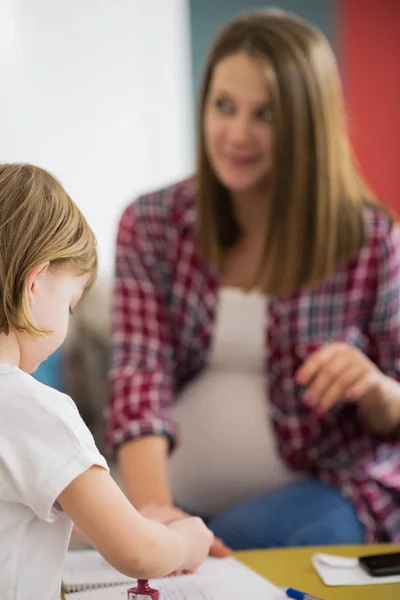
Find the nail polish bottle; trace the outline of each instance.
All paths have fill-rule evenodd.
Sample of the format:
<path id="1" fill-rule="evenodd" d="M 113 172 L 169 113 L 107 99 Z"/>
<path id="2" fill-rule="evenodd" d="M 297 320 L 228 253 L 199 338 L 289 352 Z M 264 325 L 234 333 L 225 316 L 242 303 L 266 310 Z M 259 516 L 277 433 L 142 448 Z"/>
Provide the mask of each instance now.
<path id="1" fill-rule="evenodd" d="M 137 586 L 132 588 L 128 589 L 127 594 L 128 592 L 128 600 L 159 600 L 160 596 L 159 591 L 150 587 L 148 583 L 148 580 L 144 579 L 137 579 Z"/>

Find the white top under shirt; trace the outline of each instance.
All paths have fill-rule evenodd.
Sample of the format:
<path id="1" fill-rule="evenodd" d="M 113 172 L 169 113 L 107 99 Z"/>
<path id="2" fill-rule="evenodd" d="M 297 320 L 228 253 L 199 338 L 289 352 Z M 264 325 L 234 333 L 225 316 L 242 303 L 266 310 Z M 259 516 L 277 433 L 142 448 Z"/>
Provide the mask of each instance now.
<path id="1" fill-rule="evenodd" d="M 193 513 L 208 517 L 214 516 L 239 502 L 282 486 L 298 479 L 299 475 L 290 471 L 277 451 L 275 436 L 268 413 L 268 399 L 266 395 L 266 373 L 265 340 L 267 298 L 257 293 L 246 293 L 236 288 L 223 288 L 220 293 L 217 319 L 209 365 L 204 371 L 185 387 L 174 408 L 174 417 L 180 429 L 180 444 L 170 458 L 169 468 L 174 500 L 181 507 Z"/>
<path id="2" fill-rule="evenodd" d="M 72 528 L 72 522 L 56 503 L 57 497 L 76 477 L 95 464 L 108 469 L 106 462 L 97 449 L 93 438 L 80 416 L 76 406 L 70 398 L 38 382 L 34 378 L 15 367 L 0 364 L 0 574 L 1 600 L 60 600 L 62 568 Z"/>

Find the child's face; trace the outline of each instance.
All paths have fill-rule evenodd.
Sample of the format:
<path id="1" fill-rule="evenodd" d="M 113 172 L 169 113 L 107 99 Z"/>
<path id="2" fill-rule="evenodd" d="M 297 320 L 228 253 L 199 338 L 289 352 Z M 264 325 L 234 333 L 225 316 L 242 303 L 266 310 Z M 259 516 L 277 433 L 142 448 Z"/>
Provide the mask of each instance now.
<path id="1" fill-rule="evenodd" d="M 81 275 L 68 271 L 46 269 L 35 277 L 30 290 L 31 310 L 34 321 L 39 327 L 51 330 L 50 333 L 41 338 L 32 338 L 24 334 L 18 334 L 20 349 L 20 368 L 26 372 L 31 373 L 35 371 L 41 362 L 47 359 L 53 352 L 59 348 L 65 339 L 67 333 L 70 314 L 79 301 L 88 282 L 89 278 L 88 274 Z"/>

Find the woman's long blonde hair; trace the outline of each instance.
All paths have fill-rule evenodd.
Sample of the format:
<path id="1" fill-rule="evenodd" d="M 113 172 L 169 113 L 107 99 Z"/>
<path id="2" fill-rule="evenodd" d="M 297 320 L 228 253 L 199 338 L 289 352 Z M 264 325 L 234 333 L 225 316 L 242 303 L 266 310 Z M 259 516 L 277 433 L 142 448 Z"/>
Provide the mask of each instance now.
<path id="1" fill-rule="evenodd" d="M 82 214 L 57 180 L 43 169 L 25 164 L 2 164 L 0 168 L 0 333 L 8 333 L 13 329 L 40 336 L 45 332 L 38 328 L 32 319 L 26 288 L 26 281 L 29 274 L 35 267 L 49 261 L 49 269 L 68 268 L 79 274 L 90 273 L 88 288 L 94 283 L 97 273 L 97 255 L 95 237 Z"/>
<path id="2" fill-rule="evenodd" d="M 240 226 L 235 218 L 228 193 L 215 174 L 206 152 L 203 126 L 206 103 L 214 70 L 219 61 L 235 53 L 244 52 L 258 62 L 264 73 L 271 98 L 274 134 L 273 165 L 271 188 L 265 201 L 271 205 L 264 250 L 255 284 L 261 286 L 267 294 L 282 295 L 313 285 L 331 273 L 339 266 L 357 255 L 364 242 L 364 207 L 366 203 L 378 204 L 360 175 L 350 148 L 345 119 L 341 86 L 336 60 L 328 42 L 319 31 L 299 18 L 285 12 L 266 10 L 247 14 L 233 20 L 220 32 L 211 48 L 205 69 L 199 106 L 198 143 L 199 229 L 200 250 L 204 258 L 222 268 L 224 252 L 238 243 L 241 235 Z M 260 280 L 268 263 L 267 277 Z"/>

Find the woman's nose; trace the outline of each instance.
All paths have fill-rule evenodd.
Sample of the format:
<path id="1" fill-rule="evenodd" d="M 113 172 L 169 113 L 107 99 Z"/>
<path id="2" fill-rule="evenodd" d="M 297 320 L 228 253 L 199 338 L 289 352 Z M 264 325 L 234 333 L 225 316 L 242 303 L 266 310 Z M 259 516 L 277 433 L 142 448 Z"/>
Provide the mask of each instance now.
<path id="1" fill-rule="evenodd" d="M 243 114 L 236 114 L 232 119 L 229 124 L 229 137 L 231 142 L 237 144 L 243 144 L 248 142 L 250 138 L 250 120 L 247 115 Z"/>

